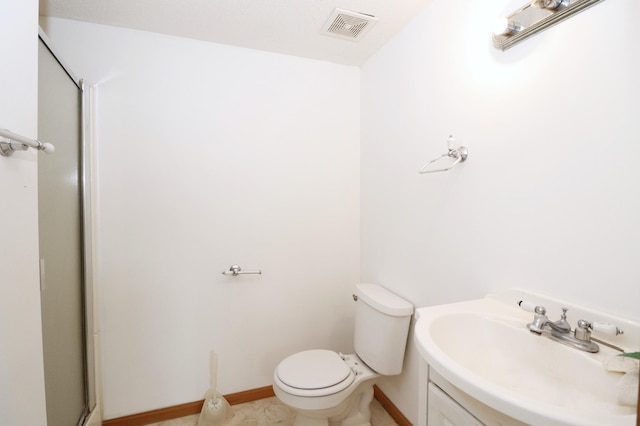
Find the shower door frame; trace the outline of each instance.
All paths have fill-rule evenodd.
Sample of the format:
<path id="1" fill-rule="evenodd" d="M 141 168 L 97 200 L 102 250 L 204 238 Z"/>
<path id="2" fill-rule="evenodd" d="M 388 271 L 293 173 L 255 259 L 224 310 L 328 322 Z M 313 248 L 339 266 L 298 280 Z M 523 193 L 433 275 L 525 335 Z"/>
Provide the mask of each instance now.
<path id="1" fill-rule="evenodd" d="M 94 255 L 92 194 L 93 176 L 92 164 L 93 154 L 91 147 L 92 136 L 91 127 L 91 91 L 87 89 L 86 81 L 77 77 L 61 58 L 54 48 L 51 42 L 43 29 L 39 27 L 38 35 L 39 39 L 79 90 L 80 104 L 79 118 L 80 122 L 79 147 L 79 165 L 78 188 L 80 199 L 80 219 L 81 251 L 80 255 L 83 302 L 82 323 L 84 342 L 85 409 L 78 420 L 78 426 L 85 424 L 95 410 L 97 402 L 96 360 L 94 332 L 96 334 L 95 323 L 94 276 Z"/>

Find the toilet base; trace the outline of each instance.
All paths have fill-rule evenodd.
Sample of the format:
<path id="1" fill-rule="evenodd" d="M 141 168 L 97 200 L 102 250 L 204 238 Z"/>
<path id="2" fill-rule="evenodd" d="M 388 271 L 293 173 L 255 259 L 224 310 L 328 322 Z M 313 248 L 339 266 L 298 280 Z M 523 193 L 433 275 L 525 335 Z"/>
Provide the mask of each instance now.
<path id="1" fill-rule="evenodd" d="M 370 405 L 373 399 L 373 380 L 366 383 L 362 383 L 356 391 L 345 401 L 337 407 L 325 410 L 297 410 L 294 426 L 371 426 L 370 420 L 371 414 Z"/>

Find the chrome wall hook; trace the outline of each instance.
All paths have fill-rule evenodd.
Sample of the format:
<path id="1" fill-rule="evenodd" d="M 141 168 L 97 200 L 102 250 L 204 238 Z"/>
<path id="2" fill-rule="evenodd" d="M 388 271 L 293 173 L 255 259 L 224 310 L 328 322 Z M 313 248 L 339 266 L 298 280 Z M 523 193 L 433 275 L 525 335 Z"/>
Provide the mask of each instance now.
<path id="1" fill-rule="evenodd" d="M 465 146 L 454 147 L 455 139 L 451 134 L 447 140 L 448 147 L 448 151 L 444 154 L 439 157 L 428 162 L 421 167 L 418 172 L 422 174 L 447 171 L 451 169 L 459 163 L 463 162 L 467 159 L 468 155 L 468 150 Z M 455 160 L 447 167 L 438 169 L 428 170 L 428 166 L 446 157 L 452 158 Z"/>

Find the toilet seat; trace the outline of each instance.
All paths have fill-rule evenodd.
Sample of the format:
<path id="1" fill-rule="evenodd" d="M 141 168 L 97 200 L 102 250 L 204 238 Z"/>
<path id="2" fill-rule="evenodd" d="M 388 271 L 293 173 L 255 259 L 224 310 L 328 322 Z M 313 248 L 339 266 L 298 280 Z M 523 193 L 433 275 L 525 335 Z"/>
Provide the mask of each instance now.
<path id="1" fill-rule="evenodd" d="M 329 395 L 342 391 L 351 385 L 355 379 L 355 374 L 338 353 L 327 350 L 309 350 L 294 354 L 283 360 L 278 366 L 274 375 L 279 385 L 284 391 L 297 396 L 317 397 Z"/>

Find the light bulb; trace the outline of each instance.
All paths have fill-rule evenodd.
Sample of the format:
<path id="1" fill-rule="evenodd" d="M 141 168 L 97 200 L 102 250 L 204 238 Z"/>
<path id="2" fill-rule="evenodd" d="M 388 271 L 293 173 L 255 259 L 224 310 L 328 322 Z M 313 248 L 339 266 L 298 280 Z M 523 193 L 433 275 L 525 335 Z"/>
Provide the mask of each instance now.
<path id="1" fill-rule="evenodd" d="M 504 36 L 512 34 L 522 30 L 522 26 L 516 23 L 505 18 L 499 18 L 495 23 L 493 34 L 496 35 L 502 35 Z"/>
<path id="2" fill-rule="evenodd" d="M 534 8 L 535 7 L 543 9 L 555 9 L 564 4 L 564 0 L 533 0 L 531 4 Z"/>

